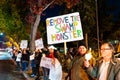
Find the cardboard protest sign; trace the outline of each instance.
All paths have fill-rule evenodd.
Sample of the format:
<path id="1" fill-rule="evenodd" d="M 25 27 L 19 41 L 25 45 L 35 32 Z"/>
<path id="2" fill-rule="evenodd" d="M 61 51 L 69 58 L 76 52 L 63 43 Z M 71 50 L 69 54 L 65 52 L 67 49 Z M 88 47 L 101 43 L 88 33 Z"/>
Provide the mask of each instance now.
<path id="1" fill-rule="evenodd" d="M 41 59 L 40 65 L 41 67 L 45 67 L 50 69 L 50 68 L 52 64 L 50 63 L 52 63 L 52 59 L 51 58 L 43 57 Z"/>
<path id="2" fill-rule="evenodd" d="M 42 38 L 35 40 L 35 45 L 36 49 L 40 49 L 44 48 L 43 42 Z"/>
<path id="3" fill-rule="evenodd" d="M 53 44 L 67 42 L 79 40 L 82 40 L 83 38 L 83 33 L 81 23 L 80 16 L 78 12 L 76 12 L 74 13 L 68 14 L 54 17 L 48 18 L 46 20 L 47 34 L 47 38 L 48 44 Z"/>
<path id="4" fill-rule="evenodd" d="M 28 44 L 28 41 L 26 40 L 21 40 L 20 47 L 22 49 L 27 48 Z"/>
<path id="5" fill-rule="evenodd" d="M 35 56 L 35 54 L 31 54 L 33 55 L 30 55 L 30 60 L 34 60 Z"/>

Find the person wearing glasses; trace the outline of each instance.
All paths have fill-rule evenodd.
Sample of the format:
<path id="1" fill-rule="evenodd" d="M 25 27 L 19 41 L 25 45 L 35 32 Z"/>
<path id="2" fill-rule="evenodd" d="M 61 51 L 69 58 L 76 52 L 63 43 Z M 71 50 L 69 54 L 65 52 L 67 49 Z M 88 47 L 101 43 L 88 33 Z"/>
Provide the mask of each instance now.
<path id="1" fill-rule="evenodd" d="M 114 48 L 112 44 L 108 43 L 103 43 L 101 46 L 100 52 L 101 54 L 101 58 L 97 60 L 96 64 L 93 68 L 89 63 L 89 61 L 84 61 L 84 65 L 87 69 L 88 74 L 89 74 L 93 77 L 97 78 L 97 80 L 120 80 L 120 60 L 114 57 Z"/>

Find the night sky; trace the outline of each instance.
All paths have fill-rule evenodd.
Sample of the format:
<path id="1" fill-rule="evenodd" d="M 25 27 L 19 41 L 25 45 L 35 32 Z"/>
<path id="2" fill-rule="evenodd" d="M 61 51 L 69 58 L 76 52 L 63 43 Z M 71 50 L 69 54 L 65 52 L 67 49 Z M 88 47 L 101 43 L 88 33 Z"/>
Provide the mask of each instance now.
<path id="1" fill-rule="evenodd" d="M 107 15 L 108 14 L 112 14 L 114 16 L 114 20 L 117 21 L 119 19 L 120 13 L 120 0 L 106 0 L 105 5 L 106 6 L 108 6 L 108 10 L 106 10 Z"/>
<path id="2" fill-rule="evenodd" d="M 43 22 L 47 19 L 46 18 L 57 16 L 59 16 L 60 11 L 64 10 L 63 6 L 55 5 L 54 7 L 50 7 L 46 9 L 43 13 L 43 17 L 42 15 L 41 19 Z M 44 16 L 44 14 L 45 14 L 45 15 Z"/>
<path id="3" fill-rule="evenodd" d="M 116 21 L 120 18 L 118 18 L 120 15 L 120 0 L 107 0 L 103 1 L 105 2 L 103 6 L 103 8 L 107 6 L 109 8 L 106 10 L 106 14 L 112 14 L 114 17 L 115 22 Z M 54 8 L 52 7 L 47 8 L 43 13 L 44 15 L 45 13 L 45 15 L 41 17 L 42 22 L 43 21 L 47 20 L 45 19 L 49 17 L 58 16 L 60 12 L 60 11 L 64 10 L 64 6 L 55 5 Z"/>

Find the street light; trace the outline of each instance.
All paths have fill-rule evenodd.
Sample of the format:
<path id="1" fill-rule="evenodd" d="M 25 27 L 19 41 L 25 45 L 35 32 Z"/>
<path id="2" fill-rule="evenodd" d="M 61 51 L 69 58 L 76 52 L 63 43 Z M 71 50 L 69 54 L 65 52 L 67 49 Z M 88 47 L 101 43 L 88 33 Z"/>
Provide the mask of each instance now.
<path id="1" fill-rule="evenodd" d="M 97 35 L 98 47 L 98 53 L 99 51 L 99 31 L 98 18 L 98 9 L 97 0 L 95 0 L 96 6 L 96 18 L 97 30 Z"/>
<path id="2" fill-rule="evenodd" d="M 1 37 L 3 34 L 4 33 L 0 33 Z"/>
<path id="3" fill-rule="evenodd" d="M 4 33 L 0 32 L 0 41 L 3 41 L 4 35 Z"/>

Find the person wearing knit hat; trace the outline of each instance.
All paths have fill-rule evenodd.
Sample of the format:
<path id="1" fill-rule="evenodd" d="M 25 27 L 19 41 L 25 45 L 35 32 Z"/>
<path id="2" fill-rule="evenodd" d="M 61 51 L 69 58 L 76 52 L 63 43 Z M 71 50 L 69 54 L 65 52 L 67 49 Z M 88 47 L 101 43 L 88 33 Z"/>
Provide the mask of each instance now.
<path id="1" fill-rule="evenodd" d="M 69 79 L 72 80 L 91 80 L 91 79 L 88 75 L 84 67 L 85 54 L 87 53 L 87 48 L 85 44 L 81 42 L 79 45 L 77 52 L 71 63 L 71 65 L 69 73 Z M 66 78 L 65 80 L 67 80 Z"/>
<path id="2" fill-rule="evenodd" d="M 79 42 L 78 44 L 78 48 L 80 46 L 84 46 L 86 49 L 87 47 L 85 43 L 86 42 Z"/>

